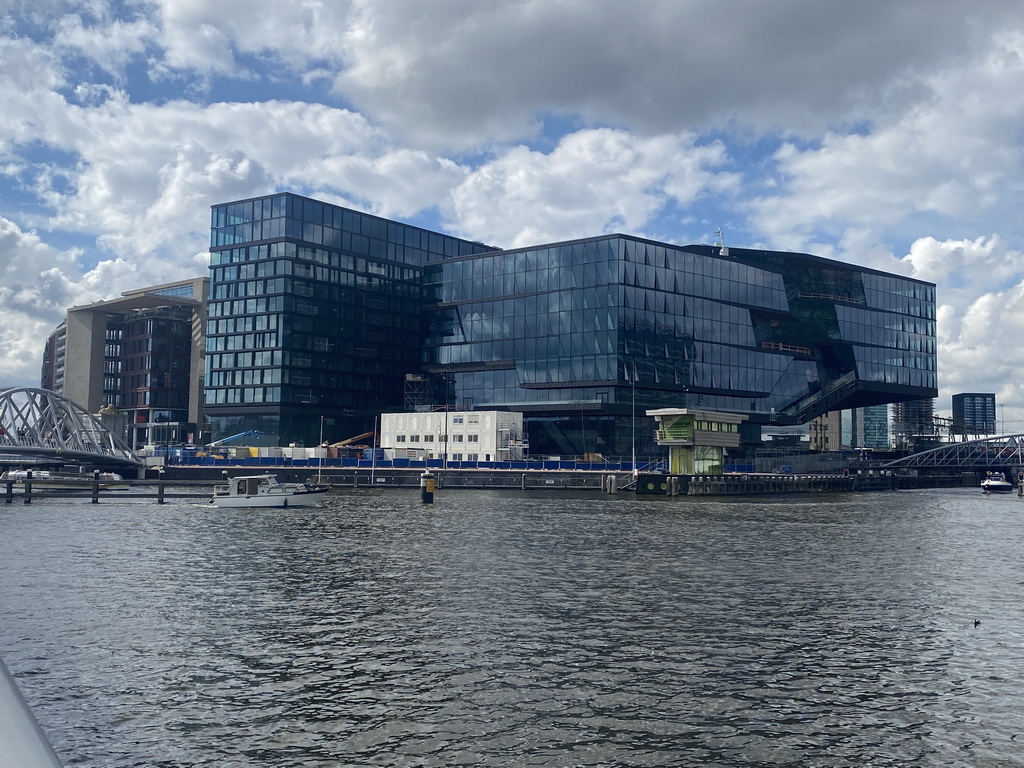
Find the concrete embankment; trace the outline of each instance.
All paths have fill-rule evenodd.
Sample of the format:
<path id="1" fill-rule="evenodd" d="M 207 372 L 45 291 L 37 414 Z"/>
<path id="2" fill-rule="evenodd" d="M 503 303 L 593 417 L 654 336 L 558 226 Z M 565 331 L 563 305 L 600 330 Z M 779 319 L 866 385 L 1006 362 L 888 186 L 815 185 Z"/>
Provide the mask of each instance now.
<path id="1" fill-rule="evenodd" d="M 641 474 L 635 487 L 636 494 L 705 496 L 874 491 L 926 488 L 976 487 L 979 481 L 975 473 L 899 474 L 889 471 L 859 471 L 850 473 L 766 474 L 737 474 L 710 476 L 674 476 L 666 474 Z M 633 493 L 632 475 L 623 472 L 536 470 L 493 470 L 431 469 L 439 489 L 550 490 L 582 490 L 609 493 Z M 341 488 L 417 488 L 423 468 L 393 469 L 287 467 L 251 469 L 247 467 L 227 469 L 221 467 L 171 466 L 162 474 L 166 484 L 190 483 L 211 484 L 223 482 L 227 476 L 268 472 L 275 473 L 280 481 L 303 482 L 320 481 Z M 150 471 L 149 478 L 159 477 L 159 473 Z"/>
<path id="2" fill-rule="evenodd" d="M 339 488 L 418 488 L 424 469 L 381 469 L 325 467 L 321 470 L 315 467 L 238 467 L 227 469 L 219 467 L 181 466 L 168 466 L 162 474 L 165 484 L 190 484 L 195 483 L 211 485 L 224 482 L 230 476 L 267 473 L 275 474 L 281 482 L 323 482 Z M 623 485 L 630 480 L 630 474 L 578 470 L 570 471 L 546 470 L 525 471 L 507 470 L 491 470 L 431 469 L 439 488 L 531 490 L 602 490 L 605 476 L 613 473 Z M 160 473 L 150 469 L 146 479 L 151 482 L 160 478 Z"/>
<path id="3" fill-rule="evenodd" d="M 909 474 L 866 472 L 843 474 L 740 474 L 697 476 L 676 476 L 665 474 L 640 474 L 635 485 L 630 473 L 575 470 L 478 470 L 446 469 L 431 470 L 438 490 L 579 491 L 657 496 L 755 496 L 762 495 L 882 491 L 921 488 L 978 487 L 979 480 L 975 473 Z M 417 489 L 423 472 L 423 468 L 395 469 L 276 467 L 209 467 L 178 465 L 159 470 L 149 469 L 146 477 L 131 481 L 133 498 L 148 497 L 163 503 L 165 499 L 208 498 L 214 485 L 225 482 L 227 478 L 240 475 L 270 473 L 283 482 L 324 482 L 340 489 Z M 8 504 L 18 498 L 26 504 L 34 497 L 87 499 L 97 504 L 100 498 L 115 498 L 122 492 L 105 490 L 97 487 L 77 491 L 24 493 L 7 482 L 3 499 Z"/>

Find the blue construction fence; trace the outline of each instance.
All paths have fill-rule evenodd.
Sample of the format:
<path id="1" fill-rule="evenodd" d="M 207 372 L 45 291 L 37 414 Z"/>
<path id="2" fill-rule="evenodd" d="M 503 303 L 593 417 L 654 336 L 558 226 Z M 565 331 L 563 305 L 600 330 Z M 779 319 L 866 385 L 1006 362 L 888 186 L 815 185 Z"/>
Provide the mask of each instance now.
<path id="1" fill-rule="evenodd" d="M 632 472 L 634 467 L 631 461 L 615 462 L 595 462 L 571 460 L 474 461 L 458 461 L 438 459 L 417 460 L 413 459 L 384 459 L 326 458 L 294 459 L 283 457 L 254 457 L 232 458 L 196 457 L 181 458 L 171 454 L 166 457 L 166 464 L 171 465 L 219 467 L 289 467 L 319 469 L 344 468 L 386 469 L 461 469 L 514 470 L 567 470 L 621 472 Z M 667 472 L 667 462 L 651 462 L 637 463 L 637 469 L 646 472 Z"/>

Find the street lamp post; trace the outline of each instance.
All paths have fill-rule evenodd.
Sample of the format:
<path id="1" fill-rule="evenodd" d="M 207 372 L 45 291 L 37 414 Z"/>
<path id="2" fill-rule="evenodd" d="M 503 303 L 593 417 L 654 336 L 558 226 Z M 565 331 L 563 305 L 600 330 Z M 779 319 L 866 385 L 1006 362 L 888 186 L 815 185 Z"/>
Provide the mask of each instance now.
<path id="1" fill-rule="evenodd" d="M 320 424 L 319 441 L 317 449 L 318 457 L 318 474 L 317 481 L 319 484 L 322 480 L 323 451 L 325 451 L 324 444 L 324 439 L 323 435 L 324 431 L 324 417 L 321 413 L 320 420 Z"/>
<path id="2" fill-rule="evenodd" d="M 377 452 L 378 419 L 380 415 L 375 415 L 374 422 L 374 431 L 372 444 L 371 467 L 371 486 L 375 485 L 375 472 Z"/>
<path id="3" fill-rule="evenodd" d="M 631 463 L 632 475 L 635 481 L 638 475 L 636 463 L 636 442 L 635 429 L 636 407 L 635 393 L 636 375 L 636 366 L 634 361 L 633 365 L 632 388 L 631 442 L 632 448 Z"/>

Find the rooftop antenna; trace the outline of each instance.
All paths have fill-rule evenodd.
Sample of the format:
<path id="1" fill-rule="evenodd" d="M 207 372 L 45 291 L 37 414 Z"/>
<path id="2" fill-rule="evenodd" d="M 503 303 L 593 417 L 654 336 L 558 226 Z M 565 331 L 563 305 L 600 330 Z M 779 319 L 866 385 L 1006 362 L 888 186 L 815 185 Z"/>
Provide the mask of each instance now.
<path id="1" fill-rule="evenodd" d="M 724 242 L 724 234 L 720 228 L 714 233 L 718 238 L 715 244 L 720 247 L 720 256 L 728 256 L 729 252 Z"/>

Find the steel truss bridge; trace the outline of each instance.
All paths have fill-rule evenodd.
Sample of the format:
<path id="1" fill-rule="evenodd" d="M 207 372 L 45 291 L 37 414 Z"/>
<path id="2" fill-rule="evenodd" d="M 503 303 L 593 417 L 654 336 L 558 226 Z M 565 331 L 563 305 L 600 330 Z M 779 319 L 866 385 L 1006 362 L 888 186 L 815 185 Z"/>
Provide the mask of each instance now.
<path id="1" fill-rule="evenodd" d="M 33 460 L 74 464 L 129 468 L 136 468 L 144 465 L 129 447 L 117 436 L 108 430 L 100 420 L 72 401 L 51 391 L 32 388 L 18 388 L 0 391 L 0 457 L 29 463 Z"/>
<path id="2" fill-rule="evenodd" d="M 884 464 L 882 468 L 941 468 L 960 469 L 1011 468 L 1018 469 L 1024 467 L 1024 434 L 1012 434 L 962 442 L 951 443 L 904 457 Z"/>

